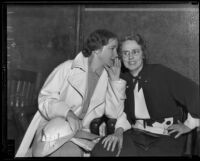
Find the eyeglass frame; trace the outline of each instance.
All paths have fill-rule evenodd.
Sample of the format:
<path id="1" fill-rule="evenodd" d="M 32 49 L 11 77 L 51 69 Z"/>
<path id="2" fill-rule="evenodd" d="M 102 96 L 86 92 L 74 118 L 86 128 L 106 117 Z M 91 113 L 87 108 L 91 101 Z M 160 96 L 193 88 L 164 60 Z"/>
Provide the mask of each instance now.
<path id="1" fill-rule="evenodd" d="M 129 55 L 133 56 L 137 56 L 144 51 L 141 50 L 143 49 L 133 49 L 130 51 L 121 51 L 121 55 L 125 58 L 129 58 L 131 56 Z M 126 52 L 126 53 L 125 54 L 125 52 Z M 127 54 L 128 54 L 128 55 L 127 56 Z"/>

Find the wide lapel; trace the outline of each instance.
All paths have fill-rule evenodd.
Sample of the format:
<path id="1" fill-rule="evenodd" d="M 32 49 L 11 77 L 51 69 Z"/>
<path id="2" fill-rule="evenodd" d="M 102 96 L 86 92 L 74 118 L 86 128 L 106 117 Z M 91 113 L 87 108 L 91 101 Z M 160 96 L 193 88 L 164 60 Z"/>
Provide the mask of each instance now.
<path id="1" fill-rule="evenodd" d="M 79 54 L 78 54 L 76 58 L 74 60 L 71 68 L 72 71 L 68 79 L 68 81 L 75 90 L 80 94 L 82 98 L 84 97 L 87 85 L 87 78 L 88 58 L 83 57 L 82 53 L 81 53 Z"/>
<path id="2" fill-rule="evenodd" d="M 106 95 L 108 80 L 108 76 L 106 70 L 104 69 L 100 77 L 95 89 L 92 97 L 91 98 L 89 107 L 87 112 L 86 115 L 89 113 L 101 104 L 104 103 Z"/>

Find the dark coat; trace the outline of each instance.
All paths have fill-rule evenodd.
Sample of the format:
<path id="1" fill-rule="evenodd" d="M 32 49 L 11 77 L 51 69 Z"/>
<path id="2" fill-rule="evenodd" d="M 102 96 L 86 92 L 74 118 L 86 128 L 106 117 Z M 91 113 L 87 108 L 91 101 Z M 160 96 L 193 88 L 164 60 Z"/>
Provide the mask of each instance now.
<path id="1" fill-rule="evenodd" d="M 168 68 L 158 64 L 146 64 L 141 71 L 136 79 L 135 83 L 132 82 L 133 78 L 129 72 L 125 72 L 121 74 L 121 78 L 127 81 L 127 85 L 126 94 L 127 98 L 125 101 L 125 112 L 129 121 L 131 124 L 135 122 L 134 107 L 134 95 L 133 90 L 135 85 L 138 80 L 139 84 L 139 88 L 143 88 L 144 95 L 147 107 L 151 120 L 147 120 L 150 122 L 158 121 L 159 122 L 163 122 L 165 118 L 170 117 L 174 117 L 174 121 L 177 122 L 177 119 L 184 121 L 186 117 L 183 118 L 185 112 L 189 112 L 193 118 L 200 118 L 199 94 L 199 85 L 198 85 L 189 79 L 174 71 Z"/>

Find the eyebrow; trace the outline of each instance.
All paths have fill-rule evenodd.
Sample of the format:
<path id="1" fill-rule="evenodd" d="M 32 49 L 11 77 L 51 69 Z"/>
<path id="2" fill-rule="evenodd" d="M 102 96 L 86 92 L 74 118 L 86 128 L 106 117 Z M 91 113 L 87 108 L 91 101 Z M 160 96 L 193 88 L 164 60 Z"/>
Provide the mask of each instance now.
<path id="1" fill-rule="evenodd" d="M 111 45 L 110 48 L 119 46 L 117 45 Z"/>
<path id="2" fill-rule="evenodd" d="M 139 48 L 135 48 L 137 49 L 125 50 L 120 50 L 123 51 L 127 51 L 138 50 L 142 50 Z"/>

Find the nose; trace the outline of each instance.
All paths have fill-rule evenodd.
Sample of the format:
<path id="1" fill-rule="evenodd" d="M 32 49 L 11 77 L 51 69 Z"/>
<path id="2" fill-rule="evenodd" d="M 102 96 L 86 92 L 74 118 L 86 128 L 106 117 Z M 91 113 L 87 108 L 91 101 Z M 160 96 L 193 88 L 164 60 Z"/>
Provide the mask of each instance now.
<path id="1" fill-rule="evenodd" d="M 131 52 L 128 56 L 129 59 L 134 59 L 134 56 Z"/>

